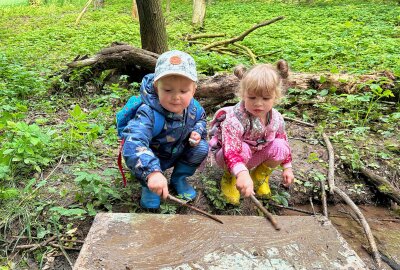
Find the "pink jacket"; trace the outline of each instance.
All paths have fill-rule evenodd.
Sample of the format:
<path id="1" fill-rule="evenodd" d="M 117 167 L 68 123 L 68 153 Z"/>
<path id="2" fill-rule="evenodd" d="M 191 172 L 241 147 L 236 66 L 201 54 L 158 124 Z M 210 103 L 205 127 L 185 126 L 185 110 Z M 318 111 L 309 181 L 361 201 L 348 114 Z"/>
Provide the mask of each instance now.
<path id="1" fill-rule="evenodd" d="M 210 132 L 211 137 L 210 144 L 211 150 L 215 152 L 222 148 L 224 155 L 225 162 L 230 172 L 242 170 L 246 165 L 242 156 L 242 142 L 247 143 L 250 147 L 252 154 L 263 149 L 270 142 L 276 138 L 280 138 L 287 141 L 287 136 L 285 130 L 285 123 L 283 117 L 277 110 L 273 109 L 270 111 L 269 122 L 265 127 L 261 122 L 260 119 L 251 115 L 245 110 L 243 102 L 240 102 L 234 106 L 222 108 L 216 112 L 214 119 L 211 123 L 212 130 Z M 291 167 L 292 158 L 290 152 L 288 156 L 281 164 L 284 168 Z"/>

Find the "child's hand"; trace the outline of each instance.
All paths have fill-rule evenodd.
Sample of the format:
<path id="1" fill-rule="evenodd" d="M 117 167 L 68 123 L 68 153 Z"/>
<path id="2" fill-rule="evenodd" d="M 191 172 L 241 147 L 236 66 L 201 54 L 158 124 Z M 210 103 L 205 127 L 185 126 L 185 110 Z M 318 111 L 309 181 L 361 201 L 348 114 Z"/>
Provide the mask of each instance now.
<path id="1" fill-rule="evenodd" d="M 282 174 L 283 180 L 283 185 L 286 187 L 290 186 L 292 183 L 294 179 L 294 175 L 291 168 L 287 168 L 285 169 L 284 169 Z"/>
<path id="2" fill-rule="evenodd" d="M 254 196 L 253 183 L 253 182 L 248 171 L 247 170 L 245 171 L 241 171 L 237 176 L 236 186 L 242 196 L 247 197 L 248 197 L 253 194 Z"/>
<path id="3" fill-rule="evenodd" d="M 201 139 L 201 138 L 200 134 L 194 131 L 192 131 L 189 139 L 189 142 L 192 147 L 194 147 L 198 145 Z"/>
<path id="4" fill-rule="evenodd" d="M 148 177 L 147 185 L 150 190 L 160 196 L 165 200 L 166 200 L 168 195 L 169 195 L 168 188 L 168 182 L 167 180 L 162 173 L 157 171 L 158 172 L 152 172 Z"/>

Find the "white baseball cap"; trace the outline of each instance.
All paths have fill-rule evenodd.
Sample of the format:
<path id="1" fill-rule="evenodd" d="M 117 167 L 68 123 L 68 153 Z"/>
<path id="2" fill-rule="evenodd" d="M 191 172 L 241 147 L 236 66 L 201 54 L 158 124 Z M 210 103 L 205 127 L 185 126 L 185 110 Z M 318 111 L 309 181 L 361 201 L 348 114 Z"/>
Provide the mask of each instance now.
<path id="1" fill-rule="evenodd" d="M 183 76 L 197 83 L 197 76 L 196 65 L 194 59 L 188 54 L 184 52 L 177 50 L 171 50 L 173 51 L 168 51 L 160 55 L 156 63 L 154 78 L 154 82 L 165 76 L 170 75 L 178 75 Z"/>

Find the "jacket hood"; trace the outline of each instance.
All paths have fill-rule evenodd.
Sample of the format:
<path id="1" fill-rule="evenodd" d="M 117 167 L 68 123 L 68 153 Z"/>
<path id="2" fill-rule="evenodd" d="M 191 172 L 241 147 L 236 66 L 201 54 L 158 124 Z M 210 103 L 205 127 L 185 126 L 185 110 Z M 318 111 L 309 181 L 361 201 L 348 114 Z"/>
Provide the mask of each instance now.
<path id="1" fill-rule="evenodd" d="M 160 103 L 153 84 L 154 84 L 154 73 L 150 74 L 148 74 L 143 78 L 142 83 L 140 89 L 140 95 L 143 102 L 144 103 L 151 107 L 152 109 L 157 111 L 164 115 L 167 119 L 168 118 L 179 120 L 184 116 L 171 112 L 170 112 L 163 108 Z M 193 103 L 193 98 L 190 103 L 189 108 Z"/>

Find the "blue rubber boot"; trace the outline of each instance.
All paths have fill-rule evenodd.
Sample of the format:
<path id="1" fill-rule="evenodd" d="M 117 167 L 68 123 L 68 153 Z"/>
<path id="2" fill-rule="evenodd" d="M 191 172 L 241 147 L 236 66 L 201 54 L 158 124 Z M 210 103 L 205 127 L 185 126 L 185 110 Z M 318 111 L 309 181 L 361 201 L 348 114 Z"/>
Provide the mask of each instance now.
<path id="1" fill-rule="evenodd" d="M 190 185 L 187 183 L 186 178 L 193 175 L 197 168 L 197 167 L 188 165 L 183 163 L 177 163 L 175 167 L 171 176 L 171 180 L 170 182 L 172 186 L 176 191 L 178 195 L 187 200 L 193 200 L 196 196 L 196 192 L 194 188 Z"/>
<path id="2" fill-rule="evenodd" d="M 158 209 L 160 206 L 160 196 L 159 196 L 155 193 L 154 193 L 147 187 L 142 186 L 142 188 L 140 204 L 142 208 L 151 209 Z"/>

